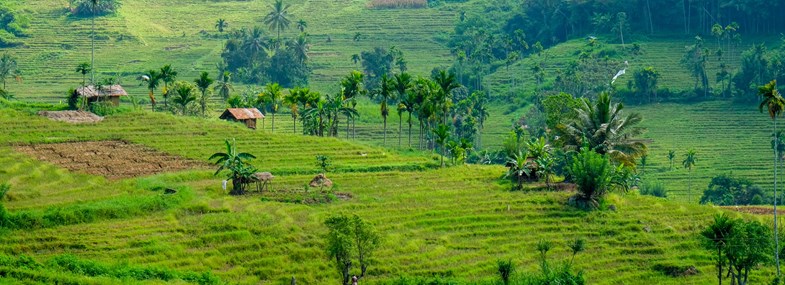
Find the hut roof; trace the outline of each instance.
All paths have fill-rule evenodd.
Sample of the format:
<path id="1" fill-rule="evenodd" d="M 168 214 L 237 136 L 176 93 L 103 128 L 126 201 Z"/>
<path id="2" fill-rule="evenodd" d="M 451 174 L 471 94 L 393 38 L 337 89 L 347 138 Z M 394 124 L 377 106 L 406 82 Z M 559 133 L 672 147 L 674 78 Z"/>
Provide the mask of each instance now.
<path id="1" fill-rule="evenodd" d="M 113 97 L 128 96 L 127 92 L 124 90 L 122 86 L 118 85 L 100 86 L 100 90 L 96 90 L 95 86 L 89 85 L 90 86 L 79 87 L 76 91 L 79 96 L 83 96 L 88 98 L 99 97 Z"/>
<path id="2" fill-rule="evenodd" d="M 256 108 L 228 108 L 220 117 L 221 119 L 232 118 L 237 120 L 256 119 L 262 119 L 266 117 Z"/>

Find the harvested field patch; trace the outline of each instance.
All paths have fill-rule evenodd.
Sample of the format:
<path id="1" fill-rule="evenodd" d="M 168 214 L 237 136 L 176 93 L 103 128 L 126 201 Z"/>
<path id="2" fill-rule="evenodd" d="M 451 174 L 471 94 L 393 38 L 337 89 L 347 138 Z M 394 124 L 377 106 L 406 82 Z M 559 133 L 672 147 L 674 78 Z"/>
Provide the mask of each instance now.
<path id="1" fill-rule="evenodd" d="M 773 215 L 773 209 L 772 207 L 764 206 L 724 206 L 720 208 L 739 212 L 757 215 Z"/>
<path id="2" fill-rule="evenodd" d="M 84 111 L 39 111 L 38 115 L 57 121 L 72 123 L 96 123 L 102 121 L 104 117 L 101 117 L 93 113 Z"/>
<path id="3" fill-rule="evenodd" d="M 165 153 L 142 146 L 122 141 L 90 141 L 82 142 L 25 145 L 17 147 L 17 151 L 27 154 L 37 159 L 57 165 L 71 171 L 103 176 L 112 179 L 128 178 L 189 169 L 204 169 L 207 165 L 201 162 L 190 160 L 177 156 Z"/>

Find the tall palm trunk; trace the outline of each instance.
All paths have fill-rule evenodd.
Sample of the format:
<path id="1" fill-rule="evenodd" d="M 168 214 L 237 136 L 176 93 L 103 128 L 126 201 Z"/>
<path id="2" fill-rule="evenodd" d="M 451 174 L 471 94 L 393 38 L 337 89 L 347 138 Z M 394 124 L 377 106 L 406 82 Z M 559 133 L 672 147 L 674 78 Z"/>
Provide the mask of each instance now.
<path id="1" fill-rule="evenodd" d="M 410 149 L 411 147 L 411 140 L 412 133 L 411 131 L 412 129 L 411 112 L 409 112 L 408 117 L 408 144 Z"/>
<path id="2" fill-rule="evenodd" d="M 777 134 L 777 118 L 775 115 L 774 120 L 774 260 L 776 261 L 777 269 L 777 276 L 779 279 L 780 273 L 780 248 L 779 229 L 777 226 L 777 145 L 778 141 Z"/>
<path id="3" fill-rule="evenodd" d="M 272 112 L 272 121 L 271 125 L 272 133 L 274 133 L 275 129 L 275 112 Z"/>
<path id="4" fill-rule="evenodd" d="M 95 84 L 94 70 L 95 70 L 94 60 L 95 42 L 95 6 L 93 3 L 92 7 L 91 30 L 92 28 L 91 37 L 91 84 Z"/>
<path id="5" fill-rule="evenodd" d="M 383 116 L 383 146 L 386 146 L 387 128 L 387 116 Z"/>
<path id="6" fill-rule="evenodd" d="M 402 139 L 401 140 L 402 132 L 402 115 L 403 114 L 399 113 L 399 121 L 398 138 L 398 146 L 399 150 L 401 147 L 401 143 Z"/>
<path id="7" fill-rule="evenodd" d="M 688 177 L 689 175 L 688 184 L 688 203 L 692 202 L 691 201 L 691 178 L 692 180 L 691 173 L 691 168 L 692 167 L 688 168 Z"/>

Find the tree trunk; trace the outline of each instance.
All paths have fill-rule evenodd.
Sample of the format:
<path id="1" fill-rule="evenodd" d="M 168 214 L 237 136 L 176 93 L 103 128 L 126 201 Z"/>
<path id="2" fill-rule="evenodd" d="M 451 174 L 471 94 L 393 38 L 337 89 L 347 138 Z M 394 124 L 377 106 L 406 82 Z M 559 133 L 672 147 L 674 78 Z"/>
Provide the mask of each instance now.
<path id="1" fill-rule="evenodd" d="M 692 167 L 688 168 L 688 177 L 689 175 L 688 184 L 688 203 L 691 203 L 691 168 Z"/>
<path id="2" fill-rule="evenodd" d="M 722 285 L 722 264 L 721 247 L 718 247 L 718 273 L 719 285 Z"/>
<path id="3" fill-rule="evenodd" d="M 270 113 L 272 113 L 272 115 L 271 132 L 274 133 L 275 129 L 275 113 L 274 111 Z"/>
<path id="4" fill-rule="evenodd" d="M 411 133 L 412 127 L 411 112 L 409 112 L 408 117 L 408 144 L 410 149 L 411 147 L 411 139 L 412 131 Z"/>
<path id="5" fill-rule="evenodd" d="M 387 131 L 386 133 L 387 125 L 387 116 L 383 116 L 383 146 L 386 146 L 386 139 Z"/>
<path id="6" fill-rule="evenodd" d="M 398 146 L 399 150 L 401 148 L 401 144 L 402 138 L 401 139 L 402 133 L 402 113 L 399 113 L 399 121 L 398 138 Z"/>
<path id="7" fill-rule="evenodd" d="M 777 226 L 777 142 L 779 138 L 777 138 L 777 117 L 774 117 L 774 247 L 774 260 L 776 261 L 777 271 L 777 278 L 781 277 L 780 276 L 780 250 L 779 229 Z"/>
<path id="8" fill-rule="evenodd" d="M 350 136 L 350 118 L 351 117 L 347 116 L 347 120 L 346 139 L 349 140 Z M 337 134 L 336 132 L 336 136 L 337 138 Z"/>

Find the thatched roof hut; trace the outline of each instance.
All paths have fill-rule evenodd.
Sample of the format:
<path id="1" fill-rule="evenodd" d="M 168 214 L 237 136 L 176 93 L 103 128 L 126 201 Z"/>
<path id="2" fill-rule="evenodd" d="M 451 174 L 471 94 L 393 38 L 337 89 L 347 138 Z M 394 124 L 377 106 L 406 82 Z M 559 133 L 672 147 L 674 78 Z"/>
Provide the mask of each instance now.
<path id="1" fill-rule="evenodd" d="M 88 102 L 110 102 L 117 107 L 119 104 L 119 98 L 123 96 L 128 96 L 128 94 L 121 85 L 116 85 L 100 86 L 100 89 L 92 85 L 83 86 L 76 89 L 76 95 L 80 97 L 84 97 L 88 99 Z"/>
<path id="2" fill-rule="evenodd" d="M 238 122 L 244 122 L 247 127 L 252 129 L 256 129 L 256 123 L 257 119 L 264 119 L 265 117 L 258 109 L 254 108 L 228 108 L 221 114 L 220 119 Z"/>

